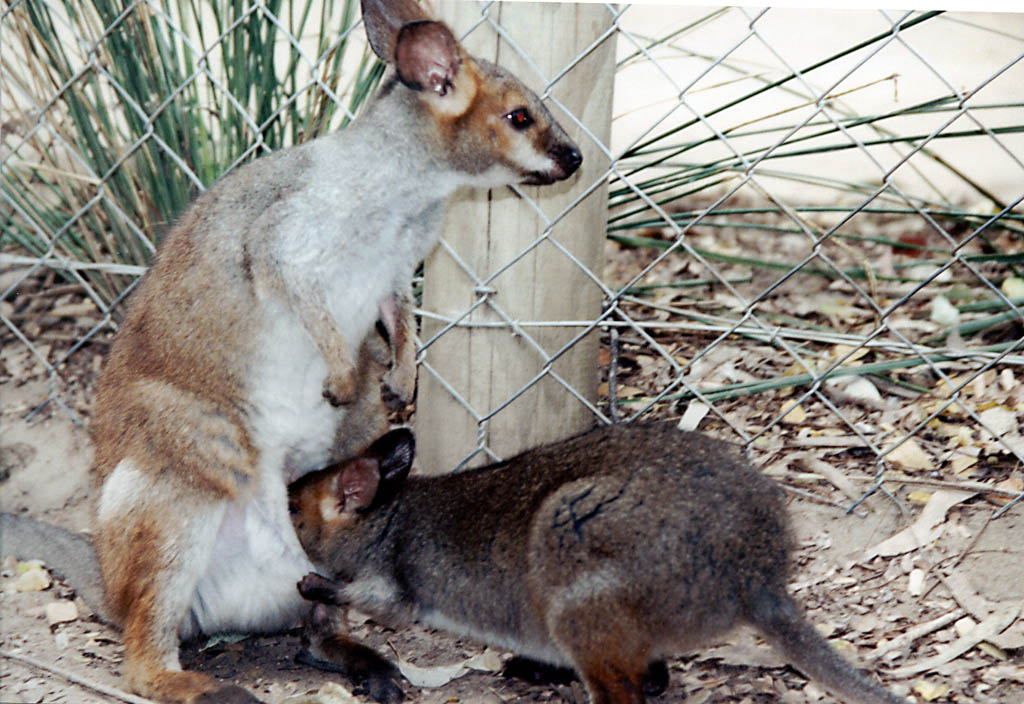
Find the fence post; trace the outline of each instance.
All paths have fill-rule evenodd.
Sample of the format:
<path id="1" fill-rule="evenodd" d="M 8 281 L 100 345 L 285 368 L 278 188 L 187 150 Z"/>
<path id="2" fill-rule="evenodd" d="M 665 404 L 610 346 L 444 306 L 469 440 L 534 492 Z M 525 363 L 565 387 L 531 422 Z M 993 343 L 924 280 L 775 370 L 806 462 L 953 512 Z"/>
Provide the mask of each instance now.
<path id="1" fill-rule="evenodd" d="M 524 326 L 520 335 L 505 327 L 474 327 L 481 323 L 506 323 L 499 310 L 513 321 L 594 320 L 600 316 L 602 293 L 593 280 L 557 246 L 563 247 L 596 277 L 602 276 L 607 206 L 605 175 L 610 160 L 597 144 L 609 144 L 615 55 L 613 36 L 573 64 L 609 27 L 612 19 L 607 6 L 593 4 L 516 2 L 490 4 L 488 14 L 517 46 L 504 42 L 487 22 L 475 28 L 463 42 L 471 54 L 500 63 L 541 94 L 545 82 L 571 64 L 573 68 L 551 87 L 550 93 L 594 135 L 588 138 L 571 117 L 549 101 L 548 108 L 578 144 L 585 158 L 579 174 L 568 182 L 540 188 L 522 187 L 535 206 L 508 189 L 458 194 L 448 211 L 443 243 L 426 262 L 421 337 L 424 342 L 415 420 L 420 472 L 445 473 L 473 455 L 467 465 L 483 464 L 495 456 L 508 457 L 522 449 L 576 433 L 594 424 L 594 413 L 548 373 L 522 394 L 518 393 L 547 368 L 546 361 L 582 332 L 582 328 Z M 584 398 L 593 402 L 598 384 L 598 333 L 594 330 L 551 363 L 549 369 Z M 442 1 L 437 13 L 461 36 L 481 18 L 482 3 Z M 603 182 L 553 225 L 547 238 L 519 260 L 515 258 L 545 233 L 548 219 L 557 217 L 598 181 Z M 434 339 L 447 325 L 429 316 L 430 312 L 451 320 L 474 310 L 462 319 L 470 325 L 453 327 Z"/>

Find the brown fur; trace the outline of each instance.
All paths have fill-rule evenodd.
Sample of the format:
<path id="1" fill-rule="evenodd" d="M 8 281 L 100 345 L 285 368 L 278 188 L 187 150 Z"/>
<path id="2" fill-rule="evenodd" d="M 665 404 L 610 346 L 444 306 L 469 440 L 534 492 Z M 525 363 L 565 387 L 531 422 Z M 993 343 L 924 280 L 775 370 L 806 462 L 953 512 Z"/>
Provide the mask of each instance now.
<path id="1" fill-rule="evenodd" d="M 99 388 L 93 426 L 97 460 L 97 478 L 101 483 L 113 468 L 110 457 L 133 457 L 139 468 L 153 473 L 158 489 L 115 524 L 99 524 L 95 533 L 96 552 L 103 574 L 108 607 L 115 622 L 122 626 L 125 648 L 125 677 L 134 692 L 164 702 L 202 702 L 205 695 L 213 701 L 256 701 L 242 697 L 243 691 L 198 673 L 176 672 L 165 669 L 168 654 L 177 652 L 177 622 L 181 613 L 169 607 L 170 595 L 188 537 L 173 528 L 185 524 L 185 517 L 220 500 L 236 500 L 252 475 L 255 464 L 250 443 L 233 417 L 232 405 L 216 406 L 198 396 L 182 397 L 176 385 L 190 386 L 193 380 L 169 367 L 168 382 L 144 380 L 126 384 L 117 373 L 119 356 L 112 351 L 113 376 L 109 370 Z M 381 397 L 380 380 L 387 367 L 379 362 L 384 342 L 378 339 L 367 339 L 360 360 L 360 382 L 357 398 L 334 446 L 338 456 L 355 453 L 387 429 L 387 408 Z M 119 345 L 147 348 L 146 327 L 134 327 L 130 317 L 117 341 Z"/>
<path id="2" fill-rule="evenodd" d="M 366 456 L 307 477 L 290 491 L 297 532 L 308 553 L 337 584 L 309 575 L 299 586 L 306 598 L 350 605 L 397 625 L 414 618 L 515 651 L 534 659 L 577 669 L 594 703 L 640 704 L 652 663 L 706 645 L 741 621 L 755 626 L 799 668 L 817 679 L 845 701 L 858 704 L 896 704 L 903 701 L 866 679 L 845 663 L 805 619 L 786 589 L 792 543 L 782 492 L 723 442 L 662 423 L 603 427 L 562 442 L 537 448 L 494 466 L 437 477 L 405 477 L 412 455 L 412 436 L 407 430 L 394 431 L 373 445 Z M 367 460 L 380 466 L 377 477 L 367 473 Z"/>

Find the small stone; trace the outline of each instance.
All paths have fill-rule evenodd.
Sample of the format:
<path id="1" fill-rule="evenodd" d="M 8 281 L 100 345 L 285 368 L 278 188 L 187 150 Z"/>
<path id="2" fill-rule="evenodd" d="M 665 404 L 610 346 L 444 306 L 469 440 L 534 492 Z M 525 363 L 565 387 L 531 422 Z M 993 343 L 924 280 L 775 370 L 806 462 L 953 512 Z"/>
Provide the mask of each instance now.
<path id="1" fill-rule="evenodd" d="M 73 601 L 63 600 L 58 600 L 46 604 L 45 609 L 45 614 L 47 621 L 50 626 L 76 620 L 79 615 L 77 607 Z"/>
<path id="2" fill-rule="evenodd" d="M 50 587 L 52 583 L 52 579 L 47 571 L 39 566 L 24 572 L 15 580 L 15 591 L 20 592 L 35 592 L 42 591 Z"/>

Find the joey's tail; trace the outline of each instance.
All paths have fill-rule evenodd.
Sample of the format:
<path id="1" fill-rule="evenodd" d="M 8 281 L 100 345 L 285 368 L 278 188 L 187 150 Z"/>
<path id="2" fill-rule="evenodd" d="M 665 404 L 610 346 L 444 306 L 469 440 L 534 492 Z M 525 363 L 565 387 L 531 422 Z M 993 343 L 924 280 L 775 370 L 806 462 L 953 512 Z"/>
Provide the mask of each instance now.
<path id="1" fill-rule="evenodd" d="M 907 704 L 906 700 L 894 695 L 865 677 L 844 660 L 813 627 L 802 614 L 795 602 L 786 594 L 764 590 L 751 606 L 747 618 L 786 659 L 803 673 L 826 687 L 829 691 L 848 704 Z"/>
<path id="2" fill-rule="evenodd" d="M 41 559 L 49 570 L 69 583 L 103 622 L 112 623 L 106 607 L 99 565 L 91 541 L 84 536 L 32 518 L 8 513 L 0 513 L 0 556 L 12 555 L 19 559 Z"/>

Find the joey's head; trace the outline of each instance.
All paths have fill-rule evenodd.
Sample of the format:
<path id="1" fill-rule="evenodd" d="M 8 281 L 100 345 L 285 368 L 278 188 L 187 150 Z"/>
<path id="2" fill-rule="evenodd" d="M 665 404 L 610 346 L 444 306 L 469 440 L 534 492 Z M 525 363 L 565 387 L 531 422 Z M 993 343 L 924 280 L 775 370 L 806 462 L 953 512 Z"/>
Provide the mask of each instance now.
<path id="1" fill-rule="evenodd" d="M 289 506 L 293 523 L 302 546 L 315 561 L 329 565 L 345 559 L 344 550 L 358 550 L 357 532 L 370 514 L 393 499 L 411 469 L 415 450 L 414 436 L 408 428 L 400 428 L 389 432 L 376 441 L 360 456 L 343 461 L 302 478 L 289 487 Z"/>
<path id="2" fill-rule="evenodd" d="M 371 46 L 382 59 L 394 65 L 397 79 L 414 97 L 423 119 L 432 125 L 439 158 L 464 177 L 465 185 L 488 187 L 516 184 L 545 185 L 569 178 L 583 162 L 580 151 L 536 95 L 509 72 L 489 62 L 471 57 L 459 44 L 448 27 L 429 18 L 414 0 L 362 0 L 363 16 Z"/>

